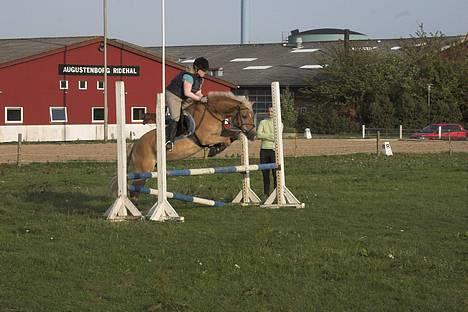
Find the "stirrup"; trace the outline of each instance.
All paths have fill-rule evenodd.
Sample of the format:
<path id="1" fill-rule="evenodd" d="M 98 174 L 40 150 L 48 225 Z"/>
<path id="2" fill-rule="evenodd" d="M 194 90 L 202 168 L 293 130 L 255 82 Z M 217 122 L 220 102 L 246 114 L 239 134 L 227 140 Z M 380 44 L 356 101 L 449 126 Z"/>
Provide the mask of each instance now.
<path id="1" fill-rule="evenodd" d="M 173 142 L 169 140 L 169 141 L 166 142 L 165 145 L 167 151 L 172 151 L 174 147 L 174 143 Z"/>

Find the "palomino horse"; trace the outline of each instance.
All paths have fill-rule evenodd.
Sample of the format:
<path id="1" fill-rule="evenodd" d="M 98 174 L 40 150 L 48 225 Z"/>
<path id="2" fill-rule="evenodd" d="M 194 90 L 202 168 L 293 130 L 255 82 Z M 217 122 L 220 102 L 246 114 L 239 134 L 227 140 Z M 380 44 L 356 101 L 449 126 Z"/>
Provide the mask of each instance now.
<path id="1" fill-rule="evenodd" d="M 232 137 L 221 136 L 224 119 L 229 118 L 233 127 L 246 135 L 249 140 L 253 141 L 256 135 L 252 105 L 244 96 L 236 96 L 229 92 L 210 92 L 208 95 L 208 104 L 203 104 L 200 102 L 194 102 L 185 110 L 192 116 L 195 123 L 195 129 L 193 134 L 189 136 L 185 136 L 176 138 L 173 150 L 167 151 L 166 160 L 177 160 L 184 159 L 193 155 L 206 147 L 218 146 L 223 145 L 227 146 L 231 144 Z M 151 130 L 143 135 L 133 146 L 129 154 L 128 163 L 133 165 L 134 172 L 152 172 L 156 164 L 156 135 L 155 130 Z M 144 181 L 135 181 L 135 184 L 144 184 Z"/>

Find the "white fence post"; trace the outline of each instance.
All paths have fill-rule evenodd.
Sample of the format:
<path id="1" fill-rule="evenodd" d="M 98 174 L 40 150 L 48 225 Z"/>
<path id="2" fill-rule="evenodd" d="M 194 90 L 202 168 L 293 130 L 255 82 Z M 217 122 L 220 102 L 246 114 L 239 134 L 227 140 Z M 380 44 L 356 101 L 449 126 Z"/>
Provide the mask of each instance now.
<path id="1" fill-rule="evenodd" d="M 365 139 L 365 125 L 362 125 L 362 138 Z"/>
<path id="2" fill-rule="evenodd" d="M 438 139 L 440 140 L 441 139 L 441 135 L 442 131 L 441 128 L 443 127 L 439 126 L 438 129 Z"/>
<path id="3" fill-rule="evenodd" d="M 400 141 L 402 139 L 403 135 L 403 129 L 401 124 L 399 127 L 399 135 Z"/>

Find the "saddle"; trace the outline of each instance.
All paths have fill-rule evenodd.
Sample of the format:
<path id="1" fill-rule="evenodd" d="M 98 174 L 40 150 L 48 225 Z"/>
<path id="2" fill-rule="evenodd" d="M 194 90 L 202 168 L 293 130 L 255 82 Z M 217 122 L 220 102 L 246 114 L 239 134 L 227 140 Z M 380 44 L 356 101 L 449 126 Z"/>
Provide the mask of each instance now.
<path id="1" fill-rule="evenodd" d="M 187 112 L 183 111 L 177 127 L 177 129 L 175 141 L 182 139 L 187 138 L 191 139 L 194 143 L 200 146 L 209 148 L 208 157 L 212 157 L 218 154 L 224 150 L 227 146 L 221 143 L 210 146 L 201 145 L 200 141 L 195 134 L 196 125 L 194 120 L 192 116 Z M 241 130 L 233 126 L 230 119 L 228 117 L 222 121 L 222 127 L 221 136 L 231 138 L 231 142 L 235 140 L 239 137 Z M 144 117 L 143 124 L 151 123 L 156 122 L 155 117 L 155 113 L 147 113 Z M 169 122 L 170 116 L 166 114 L 166 126 Z"/>
<path id="2" fill-rule="evenodd" d="M 184 111 L 181 115 L 178 123 L 175 141 L 179 140 L 180 139 L 192 136 L 194 134 L 196 127 L 195 121 L 191 115 Z M 165 122 L 166 120 L 166 127 L 168 126 L 167 125 L 170 121 L 170 116 L 166 114 Z"/>

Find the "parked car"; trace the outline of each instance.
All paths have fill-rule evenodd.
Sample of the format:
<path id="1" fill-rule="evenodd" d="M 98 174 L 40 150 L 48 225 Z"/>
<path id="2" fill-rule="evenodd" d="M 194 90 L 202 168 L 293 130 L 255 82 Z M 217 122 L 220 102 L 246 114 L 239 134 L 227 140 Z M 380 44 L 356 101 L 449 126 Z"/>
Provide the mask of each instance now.
<path id="1" fill-rule="evenodd" d="M 449 140 L 449 136 L 453 140 L 466 140 L 468 136 L 468 132 L 462 126 L 458 124 L 444 123 L 435 123 L 429 125 L 425 127 L 421 130 L 411 135 L 410 138 L 417 139 L 425 139 L 434 140 L 439 139 L 439 127 L 441 127 L 441 139 Z"/>

